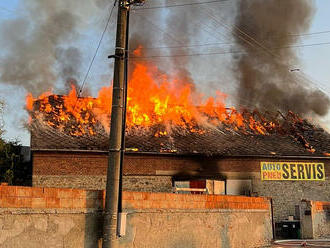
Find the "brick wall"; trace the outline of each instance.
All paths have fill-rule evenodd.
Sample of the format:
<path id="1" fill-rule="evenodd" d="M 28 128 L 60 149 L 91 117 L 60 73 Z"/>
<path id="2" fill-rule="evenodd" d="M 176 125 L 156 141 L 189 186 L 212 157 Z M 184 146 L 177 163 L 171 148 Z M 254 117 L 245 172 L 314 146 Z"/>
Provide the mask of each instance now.
<path id="1" fill-rule="evenodd" d="M 265 159 L 255 158 L 208 158 L 196 156 L 185 156 L 147 155 L 127 154 L 125 158 L 123 171 L 124 175 L 124 180 L 123 185 L 125 190 L 132 191 L 163 192 L 170 192 L 172 189 L 171 181 L 173 177 L 191 177 L 195 176 L 208 177 L 215 177 L 225 179 L 252 179 L 252 192 L 260 196 L 272 197 L 274 201 L 274 215 L 276 222 L 285 219 L 290 215 L 295 215 L 295 206 L 300 204 L 301 199 L 305 199 L 323 201 L 330 201 L 330 182 L 329 178 L 330 172 L 330 165 L 329 160 L 308 160 L 296 159 L 290 161 L 315 162 L 324 162 L 327 177 L 326 181 L 321 182 L 311 181 L 261 181 L 260 176 L 260 161 L 289 161 L 291 159 L 281 159 L 269 158 Z M 107 153 L 60 152 L 33 152 L 33 186 L 61 187 L 73 187 L 91 189 L 105 189 L 107 158 Z"/>
<path id="2" fill-rule="evenodd" d="M 225 178 L 229 176 L 245 177 L 249 178 L 251 173 L 260 173 L 260 161 L 282 161 L 321 162 L 326 164 L 326 174 L 330 174 L 330 163 L 328 159 L 320 160 L 310 159 L 308 160 L 267 158 L 263 159 L 257 158 L 218 158 L 195 156 L 156 155 L 126 154 L 124 160 L 123 175 L 148 175 L 152 176 L 157 175 L 192 175 L 213 176 L 216 174 L 221 175 Z M 83 152 L 49 152 L 33 151 L 33 175 L 56 175 L 60 176 L 67 175 L 105 175 L 107 166 L 107 153 Z"/>
<path id="3" fill-rule="evenodd" d="M 270 203 L 269 199 L 258 197 L 222 196 L 206 195 L 182 195 L 165 193 L 123 192 L 123 205 L 127 215 L 126 234 L 119 240 L 121 248 L 130 247 L 144 248 L 191 247 L 261 247 L 269 244 L 272 238 L 271 224 Z M 30 248 L 39 247 L 51 248 L 56 247 L 77 248 L 82 247 L 86 248 L 99 247 L 102 231 L 102 217 L 101 213 L 104 202 L 104 191 L 91 191 L 75 189 L 17 187 L 6 186 L 0 186 L 0 247 Z"/>
<path id="4" fill-rule="evenodd" d="M 53 209 L 58 208 L 62 209 L 66 208 L 71 209 L 102 209 L 104 205 L 105 191 L 58 188 L 41 188 L 35 187 L 5 186 L 1 185 L 0 188 L 0 208 L 42 208 Z M 135 192 L 123 192 L 123 207 L 126 209 L 261 209 L 266 210 L 270 209 L 270 202 L 268 198 L 258 197 L 231 196 L 219 195 L 194 195 L 163 193 Z"/>

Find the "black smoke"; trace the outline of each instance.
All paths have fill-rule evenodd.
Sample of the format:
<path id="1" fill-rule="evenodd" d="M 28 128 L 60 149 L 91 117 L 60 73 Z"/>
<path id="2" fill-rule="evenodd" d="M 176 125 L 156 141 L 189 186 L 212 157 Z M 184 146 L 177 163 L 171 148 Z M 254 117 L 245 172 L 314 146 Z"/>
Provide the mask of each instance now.
<path id="1" fill-rule="evenodd" d="M 238 47 L 243 50 L 243 54 L 236 58 L 233 72 L 237 78 L 238 86 L 238 100 L 240 105 L 250 108 L 255 108 L 286 111 L 291 110 L 301 115 L 314 114 L 321 116 L 327 115 L 330 103 L 328 96 L 321 91 L 309 86 L 304 75 L 301 72 L 294 70 L 296 65 L 299 64 L 295 49 L 289 47 L 299 42 L 299 34 L 308 31 L 315 10 L 313 5 L 313 1 L 307 0 L 240 0 L 237 4 L 237 13 L 235 21 L 235 25 L 232 32 Z"/>

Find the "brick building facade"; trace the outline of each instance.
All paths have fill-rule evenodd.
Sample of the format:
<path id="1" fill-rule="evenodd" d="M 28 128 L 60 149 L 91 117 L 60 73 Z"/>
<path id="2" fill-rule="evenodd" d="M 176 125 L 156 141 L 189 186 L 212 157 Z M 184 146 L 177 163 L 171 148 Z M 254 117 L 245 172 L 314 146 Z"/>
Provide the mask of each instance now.
<path id="1" fill-rule="evenodd" d="M 225 193 L 229 194 L 231 182 L 235 182 L 236 194 L 273 197 L 274 213 L 275 220 L 287 219 L 289 215 L 297 216 L 296 207 L 302 199 L 325 201 L 330 201 L 330 159 L 318 157 L 243 157 L 220 157 L 184 156 L 153 154 L 126 154 L 123 169 L 123 189 L 131 191 L 162 192 L 172 192 L 175 181 L 197 180 L 210 179 L 225 181 L 227 189 Z M 106 180 L 107 152 L 41 151 L 33 151 L 33 186 L 96 189 L 104 189 Z M 317 163 L 321 162 L 325 164 L 326 181 L 262 181 L 260 174 L 260 161 L 312 162 Z M 251 185 L 247 190 L 239 192 L 240 182 L 247 182 Z"/>
<path id="2" fill-rule="evenodd" d="M 223 194 L 265 196 L 273 198 L 275 221 L 286 220 L 290 214 L 299 218 L 297 207 L 302 199 L 321 201 L 330 201 L 330 134 L 304 121 L 291 120 L 286 118 L 281 129 L 261 135 L 254 132 L 244 131 L 236 131 L 228 128 L 218 129 L 210 129 L 200 133 L 188 133 L 174 130 L 171 135 L 157 136 L 152 133 L 145 132 L 127 133 L 125 157 L 123 165 L 123 189 L 131 191 L 162 192 L 172 192 L 182 185 L 189 185 L 193 182 L 206 180 L 223 185 L 223 190 L 218 191 Z M 73 136 L 34 121 L 31 127 L 31 143 L 33 167 L 33 185 L 44 187 L 59 187 L 93 189 L 104 189 L 106 180 L 108 137 L 107 133 L 101 132 L 94 135 Z M 307 163 L 324 163 L 325 177 L 320 181 L 261 181 L 261 162 L 282 162 L 290 163 L 294 162 Z"/>

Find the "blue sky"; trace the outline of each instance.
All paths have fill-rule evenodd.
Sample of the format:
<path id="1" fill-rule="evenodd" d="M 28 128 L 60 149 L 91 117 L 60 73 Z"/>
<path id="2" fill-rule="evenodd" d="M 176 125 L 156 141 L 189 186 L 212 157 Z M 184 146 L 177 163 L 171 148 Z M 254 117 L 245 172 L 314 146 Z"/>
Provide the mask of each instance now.
<path id="1" fill-rule="evenodd" d="M 29 132 L 24 129 L 24 124 L 28 117 L 24 108 L 26 91 L 21 88 L 15 88 L 4 84 L 0 84 L 0 98 L 6 102 L 6 110 L 4 116 L 6 134 L 5 132 L 5 139 L 18 139 L 25 145 L 29 145 Z M 300 65 L 297 65 L 301 70 L 311 77 L 316 84 L 327 92 L 330 92 L 330 44 L 324 45 L 298 48 L 297 53 L 300 59 Z M 105 44 L 113 43 L 112 39 L 106 39 L 102 45 L 100 52 L 96 59 L 95 66 L 92 70 L 90 75 L 87 81 L 89 85 L 93 85 L 93 92 L 96 92 L 99 88 L 108 84 L 112 73 L 110 63 L 106 58 L 109 48 L 106 49 Z M 307 33 L 312 33 L 326 31 L 330 30 L 329 14 L 330 6 L 330 1 L 320 0 L 315 0 L 316 11 L 311 28 Z M 88 62 L 93 55 L 94 49 L 101 31 L 97 29 L 89 29 L 89 31 L 80 36 L 80 46 L 84 48 L 85 53 L 83 58 L 84 60 L 82 68 L 82 73 L 87 68 Z M 20 9 L 20 0 L 0 0 L 0 24 L 5 20 L 17 17 L 24 14 L 24 10 Z M 323 34 L 303 36 L 301 42 L 304 44 L 310 44 L 330 42 L 330 33 L 323 33 Z M 330 114 L 322 120 L 322 125 L 330 129 Z M 106 17 L 106 12 L 100 14 L 97 21 L 103 23 Z M 230 90 L 223 86 L 220 90 L 225 92 Z M 197 75 L 195 75 L 197 81 L 203 80 Z M 114 31 L 114 22 L 111 27 Z M 202 83 L 199 87 L 203 87 Z"/>

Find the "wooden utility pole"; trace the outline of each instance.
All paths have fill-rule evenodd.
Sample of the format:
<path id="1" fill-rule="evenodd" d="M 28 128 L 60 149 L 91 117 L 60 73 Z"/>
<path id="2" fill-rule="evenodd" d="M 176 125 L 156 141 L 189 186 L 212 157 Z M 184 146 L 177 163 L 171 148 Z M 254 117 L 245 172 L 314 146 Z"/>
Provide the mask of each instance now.
<path id="1" fill-rule="evenodd" d="M 117 240 L 118 208 L 120 184 L 120 170 L 121 158 L 123 119 L 125 96 L 124 92 L 125 70 L 126 37 L 127 21 L 127 16 L 129 5 L 128 0 L 119 0 L 118 7 L 116 42 L 115 56 L 110 56 L 115 58 L 113 85 L 112 107 L 111 116 L 110 131 L 109 154 L 107 174 L 106 193 L 104 216 L 103 237 L 102 248 L 113 248 L 117 246 Z"/>

